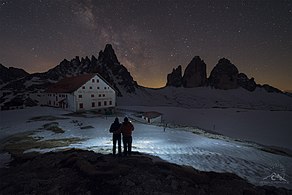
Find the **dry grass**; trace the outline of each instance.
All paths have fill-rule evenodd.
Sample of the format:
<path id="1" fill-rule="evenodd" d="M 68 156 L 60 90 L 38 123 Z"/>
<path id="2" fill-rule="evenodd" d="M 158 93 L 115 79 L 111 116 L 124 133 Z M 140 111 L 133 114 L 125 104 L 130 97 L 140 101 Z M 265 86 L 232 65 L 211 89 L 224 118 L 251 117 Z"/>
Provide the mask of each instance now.
<path id="1" fill-rule="evenodd" d="M 33 132 L 29 134 L 22 134 L 13 136 L 8 139 L 3 143 L 0 144 L 1 150 L 8 152 L 13 156 L 13 155 L 17 156 L 22 154 L 25 151 L 31 149 L 48 149 L 52 148 L 69 146 L 69 145 L 77 143 L 84 140 L 85 139 L 77 138 L 78 137 L 72 138 L 55 139 L 45 140 L 41 140 L 40 138 L 32 137 Z"/>
<path id="2" fill-rule="evenodd" d="M 51 132 L 58 133 L 63 133 L 65 132 L 62 128 L 58 127 L 59 123 L 57 122 L 53 122 L 51 123 L 47 123 L 43 125 L 43 128 L 46 130 L 53 131 Z"/>
<path id="3" fill-rule="evenodd" d="M 44 115 L 46 116 L 41 116 L 33 117 L 28 120 L 28 122 L 39 121 L 49 121 L 62 120 L 67 119 L 69 118 L 59 117 L 48 115 Z"/>

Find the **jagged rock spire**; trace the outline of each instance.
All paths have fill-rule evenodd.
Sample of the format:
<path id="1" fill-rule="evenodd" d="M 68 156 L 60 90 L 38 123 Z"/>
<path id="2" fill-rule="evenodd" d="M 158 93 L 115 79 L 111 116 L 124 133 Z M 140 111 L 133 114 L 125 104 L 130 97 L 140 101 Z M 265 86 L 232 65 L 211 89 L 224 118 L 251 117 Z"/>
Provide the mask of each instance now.
<path id="1" fill-rule="evenodd" d="M 183 84 L 184 87 L 189 88 L 203 86 L 206 84 L 207 77 L 206 74 L 206 65 L 204 61 L 198 56 L 195 56 L 192 60 L 188 65 L 185 70 L 184 75 L 182 80 Z"/>
<path id="2" fill-rule="evenodd" d="M 168 86 L 181 87 L 182 83 L 182 68 L 180 64 L 176 69 L 174 68 L 172 72 L 167 75 L 167 82 L 166 86 Z"/>
<path id="3" fill-rule="evenodd" d="M 173 69 L 172 73 L 168 74 L 167 77 L 167 82 L 166 86 L 171 86 L 180 87 L 182 86 L 188 88 L 204 86 L 206 83 L 207 78 L 206 73 L 206 65 L 202 59 L 198 56 L 195 56 L 186 68 L 183 77 L 182 74 L 182 69 L 179 65 L 177 69 Z"/>
<path id="4" fill-rule="evenodd" d="M 100 51 L 99 53 L 98 60 L 103 62 L 107 64 L 108 65 L 116 65 L 121 63 L 119 62 L 115 53 L 114 49 L 113 49 L 111 44 L 107 44 L 105 47 L 104 51 Z"/>

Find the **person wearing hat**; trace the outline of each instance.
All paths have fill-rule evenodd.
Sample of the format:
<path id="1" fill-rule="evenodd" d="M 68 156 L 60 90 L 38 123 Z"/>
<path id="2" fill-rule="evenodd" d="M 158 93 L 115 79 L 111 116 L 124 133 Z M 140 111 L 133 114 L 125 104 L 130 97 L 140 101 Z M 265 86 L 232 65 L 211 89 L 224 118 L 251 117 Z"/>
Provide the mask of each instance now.
<path id="1" fill-rule="evenodd" d="M 131 155 L 132 145 L 132 132 L 134 129 L 134 127 L 127 117 L 126 118 L 125 116 L 124 121 L 121 126 L 120 131 L 122 133 L 123 137 L 124 156 Z"/>

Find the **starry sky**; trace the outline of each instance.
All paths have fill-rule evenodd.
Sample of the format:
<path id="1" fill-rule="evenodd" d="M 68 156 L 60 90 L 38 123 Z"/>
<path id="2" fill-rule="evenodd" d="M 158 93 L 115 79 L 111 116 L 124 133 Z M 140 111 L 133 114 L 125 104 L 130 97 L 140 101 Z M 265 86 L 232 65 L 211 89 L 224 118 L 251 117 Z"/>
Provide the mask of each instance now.
<path id="1" fill-rule="evenodd" d="M 256 82 L 262 84 L 267 83 L 283 90 L 292 89 L 292 0 L 286 0 L 148 0 L 0 0 L 0 63 L 7 67 L 15 67 L 22 68 L 31 73 L 38 72 L 43 72 L 57 65 L 65 58 L 69 60 L 76 56 L 84 57 L 93 55 L 98 56 L 98 52 L 104 48 L 106 43 L 112 44 L 121 63 L 127 67 L 136 81 L 141 85 L 149 87 L 160 87 L 165 85 L 167 74 L 171 72 L 173 68 L 181 64 L 184 69 L 194 56 L 198 55 L 206 62 L 208 75 L 219 59 L 223 57 L 227 58 L 249 77 L 254 77 Z"/>

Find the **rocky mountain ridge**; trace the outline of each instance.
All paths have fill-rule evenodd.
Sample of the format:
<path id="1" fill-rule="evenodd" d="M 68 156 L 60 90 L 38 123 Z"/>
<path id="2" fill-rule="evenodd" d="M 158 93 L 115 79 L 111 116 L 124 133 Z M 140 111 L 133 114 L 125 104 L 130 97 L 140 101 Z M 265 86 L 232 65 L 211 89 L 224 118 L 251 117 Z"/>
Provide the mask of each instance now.
<path id="1" fill-rule="evenodd" d="M 50 85 L 57 82 L 63 78 L 89 73 L 98 73 L 102 76 L 115 88 L 118 97 L 126 96 L 136 94 L 137 90 L 141 91 L 145 88 L 138 85 L 131 75 L 127 68 L 120 63 L 111 44 L 107 44 L 104 50 L 99 51 L 98 58 L 94 56 L 81 58 L 78 56 L 70 60 L 64 59 L 60 64 L 44 73 L 39 73 L 29 74 L 21 69 L 11 68 L 7 68 L 1 64 L 0 67 L 0 83 L 1 87 L 0 102 L 1 109 L 8 109 L 12 107 L 18 108 L 23 106 L 32 106 L 40 104 L 40 98 L 44 90 Z M 272 92 L 283 93 L 279 90 L 269 85 L 262 85 L 256 84 L 253 78 L 249 79 L 244 73 L 239 73 L 238 68 L 227 59 L 222 58 L 212 70 L 209 78 L 207 78 L 206 69 L 206 64 L 199 56 L 195 56 L 188 65 L 182 76 L 182 67 L 178 66 L 171 73 L 167 75 L 167 86 L 190 88 L 209 86 L 216 89 L 233 89 L 241 87 L 249 91 L 254 91 L 257 87 L 265 89 L 268 92 Z"/>
<path id="2" fill-rule="evenodd" d="M 256 83 L 253 78 L 249 78 L 245 73 L 240 73 L 235 65 L 231 63 L 228 59 L 224 58 L 220 59 L 211 72 L 209 77 L 207 79 L 206 69 L 206 65 L 202 59 L 198 56 L 195 56 L 187 66 L 184 72 L 184 74 L 182 77 L 182 69 L 181 65 L 180 65 L 170 73 L 167 76 L 167 81 L 166 86 L 180 87 L 189 88 L 199 87 L 210 86 L 216 89 L 224 89 L 222 90 L 235 89 L 241 87 L 249 91 L 254 91 L 257 87 L 265 89 L 267 92 L 271 92 L 282 93 L 280 90 L 271 86 L 266 84 L 262 85 Z"/>
<path id="3" fill-rule="evenodd" d="M 29 73 L 28 73 L 22 69 L 11 67 L 8 68 L 4 66 L 1 63 L 0 65 L 0 85 L 16 79 L 24 77 L 29 75 Z"/>
<path id="4" fill-rule="evenodd" d="M 19 76 L 10 77 L 6 79 L 6 77 L 1 75 L 1 81 L 3 81 L 3 86 L 1 87 L 0 102 L 4 108 L 16 105 L 24 104 L 24 102 L 31 99 L 31 94 L 36 94 L 34 99 L 36 104 L 39 104 L 38 100 L 40 95 L 47 87 L 53 83 L 55 83 L 64 78 L 89 73 L 98 73 L 106 79 L 115 89 L 117 93 L 117 96 L 122 96 L 128 93 L 134 93 L 139 86 L 125 66 L 121 65 L 114 51 L 111 44 L 107 44 L 104 50 L 99 52 L 98 59 L 94 56 L 82 58 L 81 59 L 77 56 L 71 60 L 64 59 L 60 64 L 44 73 L 24 74 L 24 73 Z M 1 65 L 0 68 L 6 70 L 7 68 Z"/>

